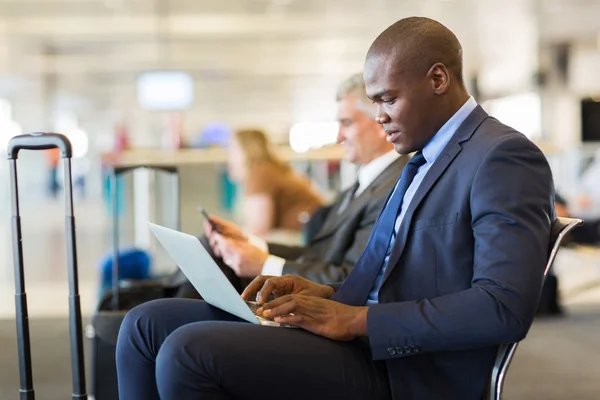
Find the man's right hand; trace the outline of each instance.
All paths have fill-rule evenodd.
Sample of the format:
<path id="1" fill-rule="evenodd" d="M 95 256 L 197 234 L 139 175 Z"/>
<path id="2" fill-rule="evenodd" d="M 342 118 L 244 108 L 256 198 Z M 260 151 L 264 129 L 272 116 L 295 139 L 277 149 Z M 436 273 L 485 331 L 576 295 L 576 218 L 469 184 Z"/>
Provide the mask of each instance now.
<path id="1" fill-rule="evenodd" d="M 264 304 L 270 295 L 277 297 L 292 294 L 298 294 L 308 296 L 320 297 L 327 299 L 332 296 L 335 292 L 331 286 L 318 284 L 300 276 L 288 274 L 280 277 L 272 276 L 259 276 L 252 281 L 242 293 L 242 297 L 245 301 L 249 301 L 256 297 L 256 301 L 260 304 Z"/>

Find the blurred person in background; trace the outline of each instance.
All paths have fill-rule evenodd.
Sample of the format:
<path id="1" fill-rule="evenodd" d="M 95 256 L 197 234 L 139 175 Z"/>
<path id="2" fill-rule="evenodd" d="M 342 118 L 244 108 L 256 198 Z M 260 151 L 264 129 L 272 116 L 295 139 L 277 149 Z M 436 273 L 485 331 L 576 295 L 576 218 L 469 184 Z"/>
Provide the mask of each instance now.
<path id="1" fill-rule="evenodd" d="M 123 205 L 125 201 L 125 185 L 123 181 L 123 176 L 117 176 L 115 182 L 117 187 L 112 187 L 113 183 L 112 178 L 112 164 L 118 161 L 122 153 L 132 148 L 128 127 L 124 122 L 120 122 L 115 127 L 113 138 L 107 142 L 99 149 L 102 153 L 101 164 L 101 170 L 103 185 L 103 198 L 106 208 L 109 213 L 114 212 L 122 213 L 125 208 Z M 117 195 L 117 202 L 116 210 L 112 210 L 112 191 L 115 190 Z"/>
<path id="2" fill-rule="evenodd" d="M 52 198 L 57 198 L 60 188 L 59 180 L 58 175 L 58 168 L 60 157 L 60 150 L 57 148 L 53 148 L 55 149 L 45 150 L 46 158 L 49 169 L 48 170 L 48 192 Z"/>
<path id="3" fill-rule="evenodd" d="M 600 149 L 594 155 L 589 164 L 582 173 L 576 188 L 573 194 L 565 193 L 569 206 L 569 213 L 587 221 L 600 220 L 600 186 L 598 182 L 600 179 Z"/>
<path id="4" fill-rule="evenodd" d="M 342 281 L 351 271 L 365 247 L 372 229 L 387 196 L 408 160 L 408 156 L 400 156 L 394 150 L 393 145 L 386 140 L 386 134 L 381 125 L 375 121 L 376 106 L 367 98 L 362 74 L 355 74 L 341 83 L 337 92 L 339 128 L 337 142 L 343 144 L 347 161 L 360 166 L 356 182 L 338 196 L 333 204 L 318 209 L 311 217 L 306 229 L 314 233 L 308 235 L 306 245 L 301 247 L 269 243 L 248 235 L 235 225 L 217 218 L 212 219 L 218 224 L 223 235 L 213 232 L 207 223 L 204 232 L 210 240 L 215 259 L 238 290 L 243 289 L 250 279 L 260 274 L 276 275 L 289 274 L 299 275 L 320 283 Z M 187 280 L 180 289 L 179 297 L 200 297 Z M 202 238 L 205 247 L 209 248 L 206 238 Z"/>
<path id="5" fill-rule="evenodd" d="M 242 130 L 234 133 L 228 152 L 228 172 L 232 180 L 239 184 L 243 187 L 242 214 L 244 228 L 249 233 L 256 235 L 263 236 L 274 230 L 293 231 L 300 232 L 309 214 L 325 203 L 320 195 L 312 188 L 309 180 L 295 173 L 289 165 L 278 158 L 274 152 L 264 132 L 257 130 Z"/>

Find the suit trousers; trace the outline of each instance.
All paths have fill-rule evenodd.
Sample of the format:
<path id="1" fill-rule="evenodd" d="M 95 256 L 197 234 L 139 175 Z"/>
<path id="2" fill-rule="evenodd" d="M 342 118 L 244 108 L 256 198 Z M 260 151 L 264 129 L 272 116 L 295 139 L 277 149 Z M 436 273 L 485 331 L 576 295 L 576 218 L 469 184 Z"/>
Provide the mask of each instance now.
<path id="1" fill-rule="evenodd" d="M 143 304 L 131 310 L 122 322 L 117 345 L 117 367 L 120 398 L 129 400 L 258 399 L 391 399 L 385 363 L 373 361 L 367 343 L 361 340 L 346 342 L 330 340 L 299 329 L 269 327 L 248 323 L 201 300 L 183 299 L 162 299 Z"/>

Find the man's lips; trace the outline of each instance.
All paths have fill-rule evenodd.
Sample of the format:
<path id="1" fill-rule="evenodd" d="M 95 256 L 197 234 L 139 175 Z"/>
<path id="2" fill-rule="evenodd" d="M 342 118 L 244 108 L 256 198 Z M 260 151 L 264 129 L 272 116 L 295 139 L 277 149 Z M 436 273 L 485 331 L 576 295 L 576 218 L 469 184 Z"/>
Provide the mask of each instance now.
<path id="1" fill-rule="evenodd" d="M 398 131 L 386 130 L 386 139 L 388 142 L 392 142 L 397 139 L 400 135 L 400 132 Z"/>

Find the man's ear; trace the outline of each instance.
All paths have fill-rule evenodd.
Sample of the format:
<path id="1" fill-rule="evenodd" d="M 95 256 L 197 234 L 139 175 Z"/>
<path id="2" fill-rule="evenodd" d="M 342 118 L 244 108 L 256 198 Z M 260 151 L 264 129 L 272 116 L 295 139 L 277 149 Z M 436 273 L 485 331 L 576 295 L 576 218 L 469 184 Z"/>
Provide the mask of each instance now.
<path id="1" fill-rule="evenodd" d="M 450 72 L 446 66 L 442 63 L 435 63 L 428 72 L 428 77 L 430 77 L 432 88 L 434 93 L 438 95 L 444 94 L 448 89 L 450 84 L 451 78 Z"/>

